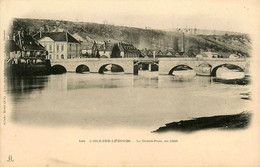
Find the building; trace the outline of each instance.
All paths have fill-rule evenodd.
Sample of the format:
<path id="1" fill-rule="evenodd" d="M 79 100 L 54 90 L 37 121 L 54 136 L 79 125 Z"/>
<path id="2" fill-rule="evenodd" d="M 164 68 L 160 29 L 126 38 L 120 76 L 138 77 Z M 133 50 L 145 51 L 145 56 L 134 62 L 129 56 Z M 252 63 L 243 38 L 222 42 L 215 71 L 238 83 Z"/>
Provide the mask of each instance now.
<path id="1" fill-rule="evenodd" d="M 91 57 L 92 52 L 92 48 L 93 44 L 92 42 L 82 42 L 81 45 L 81 56 L 84 57 L 88 58 Z"/>
<path id="2" fill-rule="evenodd" d="M 135 58 L 140 57 L 141 53 L 140 50 L 139 50 L 131 44 L 127 43 L 123 43 L 121 41 L 118 45 L 120 50 L 120 56 L 123 58 Z"/>
<path id="3" fill-rule="evenodd" d="M 112 54 L 112 50 L 114 46 L 114 44 L 108 41 L 104 41 L 104 42 L 103 44 L 99 46 L 99 54 L 101 58 L 110 58 L 111 54 Z"/>
<path id="4" fill-rule="evenodd" d="M 156 53 L 156 57 L 162 57 L 164 55 L 162 51 L 163 50 L 157 50 Z"/>
<path id="5" fill-rule="evenodd" d="M 49 59 L 70 59 L 80 57 L 80 42 L 71 35 L 70 33 L 66 32 L 38 32 L 38 33 L 34 35 L 34 37 L 39 43 L 43 45 L 48 52 L 49 53 L 48 56 Z"/>
<path id="6" fill-rule="evenodd" d="M 170 58 L 177 57 L 181 57 L 181 54 L 179 52 L 172 50 L 166 50 L 164 54 L 163 55 L 162 51 L 159 51 L 159 54 L 156 55 L 156 58 Z"/>
<path id="7" fill-rule="evenodd" d="M 49 69 L 50 65 L 50 61 L 45 59 L 47 58 L 48 53 L 42 45 L 34 39 L 31 35 L 27 34 L 23 31 L 18 31 L 18 34 L 13 36 L 13 38 L 11 41 L 10 39 L 5 41 L 5 73 L 8 74 L 21 76 L 34 75 L 43 75 L 50 74 L 50 70 Z"/>
<path id="8" fill-rule="evenodd" d="M 139 50 L 131 44 L 119 42 L 119 43 L 114 44 L 112 50 L 111 56 L 109 57 L 114 58 L 137 58 L 141 56 L 141 54 L 140 50 Z"/>
<path id="9" fill-rule="evenodd" d="M 102 43 L 97 43 L 95 40 L 92 45 L 93 46 L 88 45 L 87 47 L 83 46 L 82 53 L 84 55 L 89 55 L 83 57 L 96 58 L 131 58 L 140 57 L 141 53 L 138 49 L 131 44 L 123 43 L 122 42 L 118 43 L 113 43 L 109 41 L 105 41 Z"/>
<path id="10" fill-rule="evenodd" d="M 146 48 L 140 52 L 142 53 L 140 54 L 144 55 L 142 56 L 148 58 L 146 57 L 150 58 L 153 58 L 153 51 Z"/>
<path id="11" fill-rule="evenodd" d="M 6 61 L 11 61 L 13 59 L 18 59 L 20 58 L 22 54 L 22 50 L 20 48 L 15 42 L 14 40 L 9 40 L 11 39 L 5 41 L 5 53 L 4 51 L 5 56 L 4 56 Z"/>
<path id="12" fill-rule="evenodd" d="M 13 40 L 9 41 L 9 44 L 14 45 L 14 44 L 18 46 L 21 50 L 21 54 L 20 55 L 19 60 L 22 59 L 26 60 L 28 62 L 37 62 L 37 60 L 45 61 L 46 57 L 47 57 L 48 53 L 45 49 L 43 45 L 42 45 L 34 39 L 31 35 L 27 34 L 23 31 L 19 31 L 18 34 L 13 37 Z"/>

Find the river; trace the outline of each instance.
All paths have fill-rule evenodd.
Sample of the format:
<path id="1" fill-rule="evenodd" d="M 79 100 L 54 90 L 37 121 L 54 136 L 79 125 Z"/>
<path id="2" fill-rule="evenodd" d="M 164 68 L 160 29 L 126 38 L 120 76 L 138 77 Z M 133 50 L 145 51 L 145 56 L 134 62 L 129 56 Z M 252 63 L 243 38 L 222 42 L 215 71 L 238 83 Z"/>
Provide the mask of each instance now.
<path id="1" fill-rule="evenodd" d="M 41 76 L 26 78 L 7 78 L 6 90 L 11 106 L 11 120 L 14 124 L 27 126 L 72 127 L 93 127 L 98 128 L 131 127 L 150 130 L 154 130 L 166 123 L 197 117 L 239 113 L 248 109 L 248 105 L 249 101 L 241 99 L 240 93 L 247 93 L 249 90 L 249 85 L 226 84 L 219 82 L 214 82 L 214 78 L 210 77 L 190 75 L 178 75 L 174 76 L 166 75 L 160 75 L 156 72 L 144 72 L 140 71 L 139 75 L 121 74 L 103 74 L 89 73 L 85 74 L 69 73 L 58 75 Z"/>

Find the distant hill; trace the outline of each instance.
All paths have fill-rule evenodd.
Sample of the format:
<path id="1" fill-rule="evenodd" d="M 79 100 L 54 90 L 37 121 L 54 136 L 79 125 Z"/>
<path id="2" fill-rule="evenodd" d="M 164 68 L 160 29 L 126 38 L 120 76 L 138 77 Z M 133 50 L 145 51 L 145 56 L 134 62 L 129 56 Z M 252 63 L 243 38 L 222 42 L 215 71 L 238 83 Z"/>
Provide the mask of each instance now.
<path id="1" fill-rule="evenodd" d="M 164 29 L 167 31 L 171 31 L 184 32 L 189 34 L 204 35 L 216 35 L 221 36 L 226 34 L 231 35 L 242 35 L 245 33 L 233 32 L 229 31 L 213 30 L 204 29 L 192 28 L 176 28 L 172 29 Z"/>
<path id="2" fill-rule="evenodd" d="M 33 19 L 23 19 L 17 18 L 14 19 L 10 30 L 10 34 L 15 33 L 22 28 L 30 34 L 35 34 L 39 31 L 67 31 L 82 42 L 82 48 L 89 46 L 94 41 L 101 44 L 103 41 L 120 42 L 124 42 L 131 43 L 139 49 L 159 49 L 164 50 L 176 48 L 176 40 L 177 42 L 177 49 L 182 47 L 182 31 L 173 31 L 149 29 L 145 29 L 129 27 L 117 26 L 113 25 L 84 22 L 77 22 L 57 20 Z M 186 53 L 190 56 L 194 56 L 201 51 L 210 51 L 217 52 L 225 56 L 226 56 L 232 53 L 236 53 L 245 56 L 250 56 L 251 45 L 251 41 L 248 34 L 234 33 L 219 31 L 204 30 L 205 33 L 198 33 L 203 31 L 199 30 L 195 33 L 185 32 L 184 44 Z"/>

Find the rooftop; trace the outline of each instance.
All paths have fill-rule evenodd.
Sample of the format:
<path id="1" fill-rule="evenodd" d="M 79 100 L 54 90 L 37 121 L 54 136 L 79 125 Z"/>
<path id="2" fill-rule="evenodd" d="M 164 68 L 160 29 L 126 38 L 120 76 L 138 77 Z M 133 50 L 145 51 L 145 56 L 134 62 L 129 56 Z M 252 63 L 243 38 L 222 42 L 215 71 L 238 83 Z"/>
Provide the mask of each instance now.
<path id="1" fill-rule="evenodd" d="M 37 40 L 42 39 L 44 37 L 48 37 L 54 40 L 55 41 L 63 41 L 75 43 L 81 43 L 78 40 L 73 37 L 70 33 L 66 32 L 39 32 L 35 34 L 34 37 Z"/>
<path id="2" fill-rule="evenodd" d="M 45 48 L 30 35 L 26 34 L 20 34 L 19 36 L 19 34 L 15 36 L 15 40 L 17 45 L 23 50 L 25 51 L 40 50 L 45 50 Z"/>

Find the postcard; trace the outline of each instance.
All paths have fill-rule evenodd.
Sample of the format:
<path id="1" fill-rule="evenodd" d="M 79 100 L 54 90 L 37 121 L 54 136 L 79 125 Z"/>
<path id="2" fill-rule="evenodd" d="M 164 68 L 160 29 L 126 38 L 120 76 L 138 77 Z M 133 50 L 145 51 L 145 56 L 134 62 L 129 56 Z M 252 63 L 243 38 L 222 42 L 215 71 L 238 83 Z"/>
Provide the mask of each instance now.
<path id="1" fill-rule="evenodd" d="M 152 0 L 103 0 L 99 1 L 89 0 L 43 0 L 28 1 L 24 0 L 2 0 L 0 4 L 1 8 L 1 43 L 0 47 L 1 55 L 1 88 L 0 165 L 4 167 L 39 167 L 142 166 L 260 166 L 260 158 L 259 76 L 260 2 L 256 0 L 245 1 L 239 0 L 222 1 L 188 0 L 183 1 L 171 0 L 160 1 Z"/>

